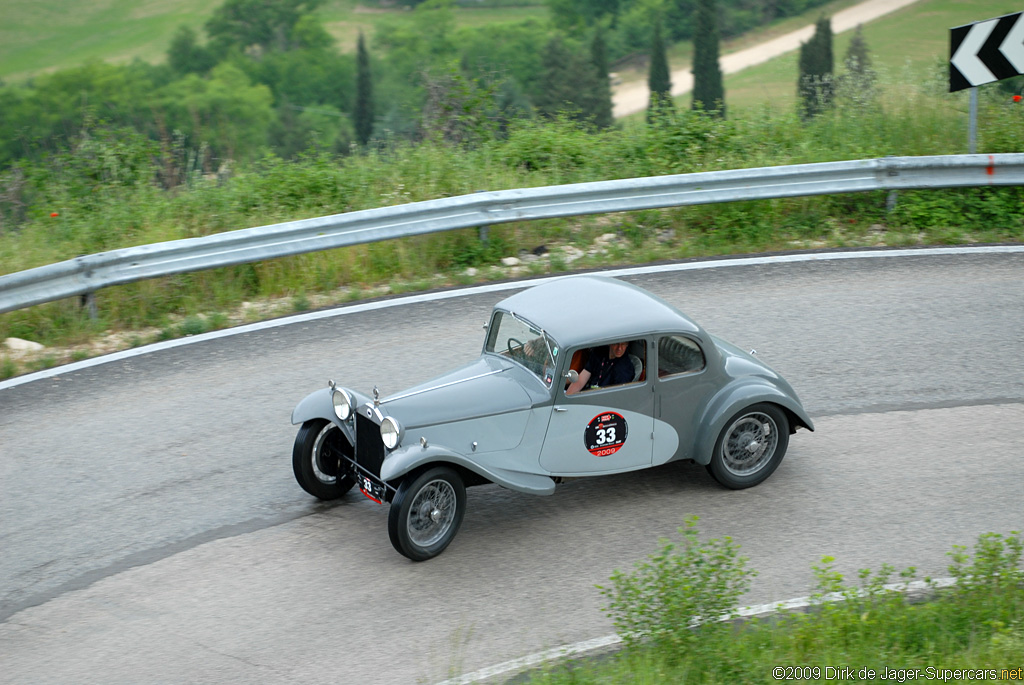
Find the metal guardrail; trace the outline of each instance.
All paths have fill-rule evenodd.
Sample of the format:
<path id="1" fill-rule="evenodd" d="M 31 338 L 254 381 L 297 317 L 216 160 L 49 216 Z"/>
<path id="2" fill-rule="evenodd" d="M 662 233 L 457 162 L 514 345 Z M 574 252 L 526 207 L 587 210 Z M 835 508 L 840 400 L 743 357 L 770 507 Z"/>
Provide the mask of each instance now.
<path id="1" fill-rule="evenodd" d="M 90 294 L 102 288 L 152 278 L 408 236 L 510 222 L 687 205 L 867 191 L 1009 185 L 1024 185 L 1024 153 L 886 158 L 721 171 L 486 192 L 238 230 L 208 236 L 118 249 L 0 276 L 0 313 L 67 297 Z"/>

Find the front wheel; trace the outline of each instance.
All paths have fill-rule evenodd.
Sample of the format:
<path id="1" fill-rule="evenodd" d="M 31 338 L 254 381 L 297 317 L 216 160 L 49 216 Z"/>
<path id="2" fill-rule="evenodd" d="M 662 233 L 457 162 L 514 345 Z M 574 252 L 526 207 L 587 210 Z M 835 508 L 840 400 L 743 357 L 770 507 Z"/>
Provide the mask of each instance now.
<path id="1" fill-rule="evenodd" d="M 716 443 L 711 461 L 706 467 L 710 474 L 723 486 L 733 489 L 741 489 L 754 486 L 767 479 L 780 464 L 787 450 L 789 437 L 789 424 L 786 414 L 776 405 L 762 403 L 745 408 L 728 420 Z"/>
<path id="2" fill-rule="evenodd" d="M 306 492 L 322 500 L 331 500 L 339 498 L 352 488 L 355 482 L 353 477 L 342 467 L 343 454 L 351 454 L 351 446 L 339 428 L 331 422 L 323 420 L 312 420 L 304 423 L 300 428 L 293 447 L 293 469 L 296 480 Z"/>
<path id="3" fill-rule="evenodd" d="M 407 478 L 399 487 L 391 504 L 388 523 L 390 540 L 397 551 L 413 561 L 423 561 L 439 555 L 450 543 L 458 531 L 465 513 L 466 495 L 464 483 L 458 472 L 448 466 L 439 466 L 430 469 L 413 478 Z"/>

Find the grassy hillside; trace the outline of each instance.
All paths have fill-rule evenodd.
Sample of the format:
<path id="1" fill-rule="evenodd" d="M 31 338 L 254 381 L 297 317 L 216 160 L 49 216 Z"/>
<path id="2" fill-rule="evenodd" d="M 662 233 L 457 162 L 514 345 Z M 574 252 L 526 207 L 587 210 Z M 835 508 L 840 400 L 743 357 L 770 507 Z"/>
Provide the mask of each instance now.
<path id="1" fill-rule="evenodd" d="M 946 78 L 949 55 L 949 28 L 1018 11 L 1023 8 L 1019 0 L 973 0 L 968 3 L 961 0 L 920 0 L 917 3 L 864 26 L 863 31 L 875 68 L 896 82 L 919 83 L 938 74 Z M 792 109 L 795 105 L 797 53 L 793 52 L 765 64 L 725 77 L 725 88 L 728 108 L 760 107 L 768 103 L 774 108 Z M 837 68 L 841 66 L 853 32 L 849 31 L 835 36 L 834 52 Z"/>
<path id="2" fill-rule="evenodd" d="M 40 72 L 76 66 L 88 60 L 99 60 L 124 64 L 136 58 L 155 63 L 163 61 L 172 36 L 179 25 L 185 24 L 199 30 L 219 3 L 207 0 L 18 0 L 3 0 L 3 20 L 0 24 L 0 80 L 18 81 Z M 382 22 L 407 21 L 410 15 L 408 11 L 364 8 L 355 0 L 326 0 L 318 13 L 343 51 L 353 51 L 359 30 L 371 35 Z M 458 26 L 508 22 L 546 15 L 546 6 L 534 6 L 487 9 L 459 8 L 455 14 Z"/>

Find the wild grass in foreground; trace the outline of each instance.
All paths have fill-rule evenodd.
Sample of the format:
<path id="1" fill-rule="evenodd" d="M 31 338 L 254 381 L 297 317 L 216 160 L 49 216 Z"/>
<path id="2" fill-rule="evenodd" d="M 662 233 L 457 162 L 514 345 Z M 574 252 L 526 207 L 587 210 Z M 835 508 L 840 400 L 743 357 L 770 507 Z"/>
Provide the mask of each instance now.
<path id="1" fill-rule="evenodd" d="M 769 619 L 740 622 L 726 620 L 736 615 L 736 601 L 753 575 L 730 538 L 700 541 L 693 517 L 681 531 L 682 543 L 664 540 L 662 548 L 628 573 L 616 572 L 602 591 L 608 601 L 608 608 L 625 649 L 600 662 L 569 662 L 535 675 L 528 682 L 546 685 L 624 683 L 775 683 L 789 679 L 807 682 L 857 682 L 866 680 L 970 682 L 1024 678 L 1024 576 L 1021 533 L 980 535 L 971 555 L 965 547 L 953 547 L 950 573 L 957 581 L 953 587 L 939 589 L 926 578 L 929 597 L 916 602 L 897 588 L 915 578 L 915 568 L 899 573 L 899 583 L 891 584 L 895 569 L 884 565 L 879 571 L 861 570 L 856 584 L 850 583 L 834 569 L 832 557 L 813 567 L 818 585 L 808 612 L 783 612 Z"/>

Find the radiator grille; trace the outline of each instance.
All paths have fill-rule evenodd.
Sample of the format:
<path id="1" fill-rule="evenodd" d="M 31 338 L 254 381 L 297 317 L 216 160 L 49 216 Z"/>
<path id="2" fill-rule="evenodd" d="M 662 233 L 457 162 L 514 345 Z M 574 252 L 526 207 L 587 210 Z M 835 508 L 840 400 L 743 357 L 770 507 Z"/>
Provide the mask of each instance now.
<path id="1" fill-rule="evenodd" d="M 385 455 L 385 449 L 380 434 L 380 427 L 369 418 L 358 412 L 356 419 L 356 460 L 357 464 L 379 478 L 381 466 Z"/>

